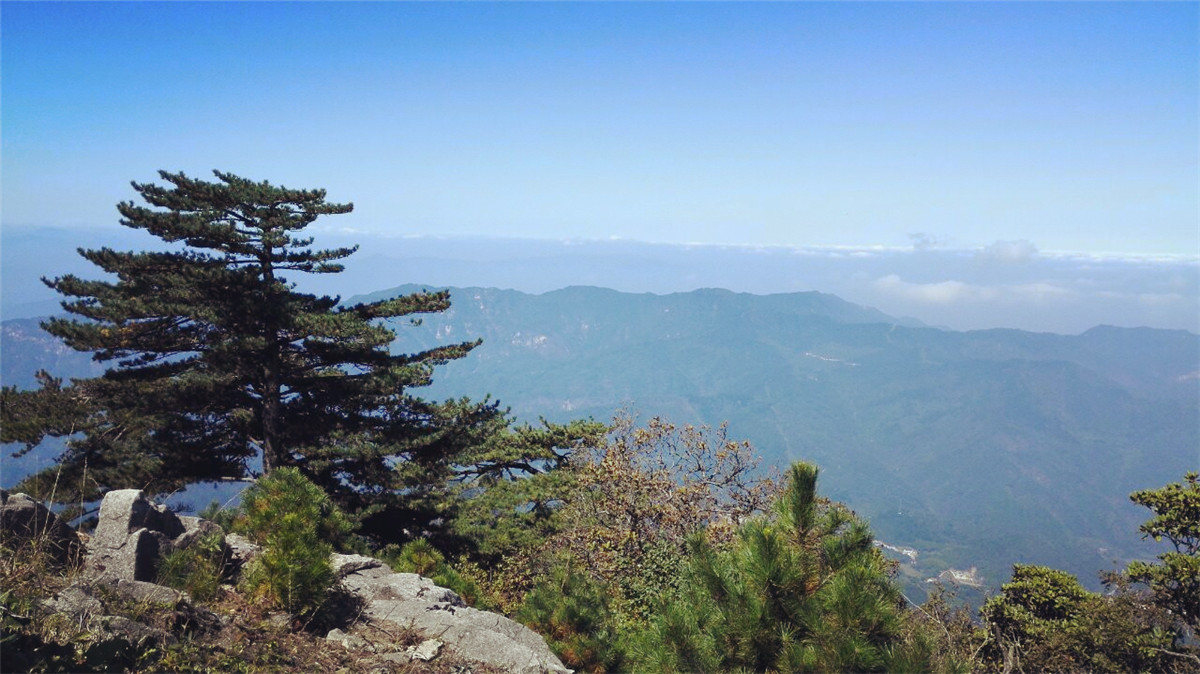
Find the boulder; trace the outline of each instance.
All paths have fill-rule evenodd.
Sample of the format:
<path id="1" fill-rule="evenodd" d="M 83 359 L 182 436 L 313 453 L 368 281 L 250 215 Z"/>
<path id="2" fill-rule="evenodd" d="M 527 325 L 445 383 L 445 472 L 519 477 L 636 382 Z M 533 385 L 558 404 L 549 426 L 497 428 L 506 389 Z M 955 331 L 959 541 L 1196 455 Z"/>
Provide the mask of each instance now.
<path id="1" fill-rule="evenodd" d="M 381 562 L 357 555 L 333 555 L 332 564 L 345 589 L 364 601 L 362 615 L 371 622 L 390 623 L 401 629 L 410 629 L 422 635 L 427 643 L 404 656 L 411 660 L 419 651 L 421 657 L 434 658 L 441 643 L 462 657 L 508 672 L 523 674 L 566 673 L 570 672 L 550 650 L 542 637 L 523 625 L 500 615 L 471 608 L 454 592 L 416 574 L 393 572 Z"/>
<path id="2" fill-rule="evenodd" d="M 187 530 L 178 516 L 163 505 L 155 505 L 146 498 L 141 490 L 136 489 L 112 490 L 105 494 L 101 504 L 98 522 L 91 541 L 92 546 L 114 548 L 122 546 L 132 533 L 139 529 L 143 529 L 162 534 L 166 540 L 173 539 Z"/>
<path id="3" fill-rule="evenodd" d="M 211 535 L 216 535 L 224 537 L 224 531 L 221 526 L 214 522 L 197 517 L 187 516 L 177 516 L 185 530 L 173 539 L 172 544 L 177 549 L 185 549 L 191 547 L 194 543 Z"/>
<path id="4" fill-rule="evenodd" d="M 95 578 L 81 577 L 42 605 L 50 612 L 67 616 L 71 622 L 92 634 L 93 647 L 106 648 L 119 644 L 124 650 L 174 643 L 179 636 L 220 631 L 222 624 L 220 617 L 206 608 L 192 604 L 187 594 L 170 588 L 147 582 L 112 578 Z"/>
<path id="5" fill-rule="evenodd" d="M 229 551 L 229 559 L 235 574 L 239 574 L 247 565 L 262 554 L 262 548 L 245 537 L 239 534 L 227 534 L 224 539 L 226 547 Z"/>
<path id="6" fill-rule="evenodd" d="M 372 644 L 362 637 L 354 634 L 347 633 L 337 627 L 329 631 L 325 638 L 330 641 L 339 644 L 348 649 L 359 649 L 371 652 L 375 650 Z"/>
<path id="7" fill-rule="evenodd" d="M 47 607 L 58 613 L 65 613 L 82 622 L 91 617 L 105 613 L 104 601 L 118 600 L 125 603 L 144 606 L 175 607 L 187 602 L 187 595 L 174 589 L 147 582 L 116 579 L 101 581 L 85 578 L 80 578 L 61 591 L 52 599 L 45 603 Z"/>
<path id="8" fill-rule="evenodd" d="M 29 545 L 41 546 L 41 550 L 48 552 L 53 560 L 60 564 L 65 564 L 77 558 L 84 550 L 83 545 L 75 531 L 60 518 L 40 503 L 25 493 L 10 493 L 6 490 L 0 490 L 0 543 L 13 552 L 27 550 Z"/>
<path id="9" fill-rule="evenodd" d="M 381 568 L 385 569 L 384 573 L 391 573 L 390 569 L 387 569 L 383 562 L 377 559 L 362 555 L 352 554 L 342 554 L 334 553 L 330 559 L 332 568 L 336 578 L 341 579 L 352 573 Z"/>
<path id="10" fill-rule="evenodd" d="M 156 579 L 161 559 L 172 551 L 186 547 L 209 531 L 220 531 L 219 525 L 196 518 L 181 518 L 164 506 L 152 503 L 137 489 L 108 491 L 101 504 L 98 524 L 88 543 L 90 556 L 88 566 L 93 573 L 108 578 L 142 581 L 152 581 Z"/>
<path id="11" fill-rule="evenodd" d="M 405 652 L 412 660 L 429 661 L 435 658 L 444 644 L 442 641 L 435 639 L 427 639 L 418 644 L 407 648 Z"/>

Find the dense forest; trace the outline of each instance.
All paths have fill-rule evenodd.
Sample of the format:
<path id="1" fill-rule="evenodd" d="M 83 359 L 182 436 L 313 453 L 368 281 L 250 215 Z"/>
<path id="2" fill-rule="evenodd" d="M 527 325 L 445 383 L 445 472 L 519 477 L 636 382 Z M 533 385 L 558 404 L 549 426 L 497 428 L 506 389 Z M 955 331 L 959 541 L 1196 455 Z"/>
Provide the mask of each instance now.
<path id="1" fill-rule="evenodd" d="M 905 596 L 867 523 L 846 506 L 821 495 L 818 466 L 798 461 L 779 474 L 762 469 L 751 444 L 731 438 L 726 428 L 675 424 L 648 411 L 618 413 L 612 420 L 518 423 L 495 399 L 431 401 L 419 395 L 441 366 L 470 354 L 477 340 L 394 354 L 396 318 L 416 322 L 450 308 L 447 292 L 419 292 L 354 304 L 297 291 L 289 276 L 338 273 L 353 247 L 318 251 L 301 231 L 321 217 L 349 213 L 353 206 L 326 202 L 323 190 L 294 190 L 218 172 L 213 182 L 162 172 L 163 184 L 133 183 L 144 204 L 120 203 L 121 223 L 170 244 L 156 252 L 80 251 L 104 273 L 100 281 L 70 275 L 47 280 L 72 316 L 48 319 L 43 329 L 107 366 L 102 375 L 68 381 L 41 374 L 36 389 L 2 389 L 2 440 L 32 450 L 50 437 L 67 442 L 57 463 L 15 486 L 86 526 L 98 499 L 109 490 L 134 488 L 161 495 L 199 482 L 253 481 L 237 508 L 211 508 L 205 515 L 262 542 L 271 552 L 246 592 L 317 625 L 335 583 L 327 562 L 332 551 L 370 553 L 452 589 L 471 603 L 513 617 L 541 634 L 567 666 L 582 671 L 1200 671 L 1200 486 L 1196 472 L 1131 494 L 1149 513 L 1140 533 L 1163 544 L 1158 559 L 1111 570 L 1102 593 L 1089 591 L 1072 574 L 1045 566 L 1015 565 L 1010 580 L 975 613 L 942 592 L 917 605 Z M 21 649 L 23 669 L 52 669 L 48 636 L 27 619 L 39 592 L 35 555 L 25 548 L 4 550 L 2 607 L 5 658 Z M 202 597 L 197 578 L 210 570 L 200 551 L 176 567 L 174 580 Z M 201 668 L 204 658 L 179 664 L 160 653 L 142 663 L 145 670 Z"/>

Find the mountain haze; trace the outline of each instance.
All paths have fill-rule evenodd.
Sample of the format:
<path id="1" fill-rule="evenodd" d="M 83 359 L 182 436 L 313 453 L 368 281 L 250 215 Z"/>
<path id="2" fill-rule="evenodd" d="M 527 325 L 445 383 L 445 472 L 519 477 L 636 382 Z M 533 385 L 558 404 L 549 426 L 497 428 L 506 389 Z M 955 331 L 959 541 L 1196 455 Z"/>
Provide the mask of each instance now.
<path id="1" fill-rule="evenodd" d="M 452 288 L 453 308 L 424 318 L 419 327 L 400 320 L 394 350 L 408 352 L 481 337 L 484 343 L 466 358 L 440 367 L 424 397 L 496 396 L 520 418 L 562 421 L 587 415 L 604 421 L 622 406 L 644 417 L 662 415 L 679 424 L 729 424 L 731 437 L 749 439 L 771 467 L 802 459 L 820 465 L 823 491 L 866 516 L 883 542 L 916 550 L 917 558 L 900 557 L 905 581 L 917 601 L 925 579 L 951 569 L 979 568 L 983 583 L 995 586 L 1007 579 L 1013 562 L 1041 563 L 1071 571 L 1094 587 L 1097 573 L 1133 558 L 1153 556 L 1136 531 L 1146 514 L 1127 499 L 1130 492 L 1167 483 L 1200 464 L 1200 336 L 1183 330 L 1097 327 L 1075 336 L 1007 330 L 960 332 L 932 328 L 816 292 L 756 295 L 712 289 L 662 295 L 626 293 L 591 287 L 571 287 L 538 295 L 490 288 Z M 4 385 L 33 386 L 33 373 L 44 366 L 57 376 L 95 376 L 99 366 L 42 332 L 33 320 L 9 320 L 0 325 L 0 361 Z M 18 460 L 3 458 L 3 486 L 9 486 L 54 454 L 53 445 Z M 407 285 L 348 300 L 352 303 L 414 292 L 423 286 Z"/>
<path id="2" fill-rule="evenodd" d="M 481 337 L 484 343 L 465 360 L 447 365 L 435 380 L 431 396 L 495 394 L 521 418 L 563 420 L 585 414 L 604 420 L 622 405 L 647 416 L 661 414 L 681 423 L 730 423 L 732 436 L 749 438 L 772 466 L 800 459 L 817 462 L 830 497 L 845 501 L 870 519 L 883 541 L 918 549 L 918 561 L 905 569 L 913 586 L 947 568 L 978 566 L 988 584 L 1003 582 L 1013 562 L 1036 562 L 1069 569 L 1094 586 L 1097 572 L 1126 559 L 1147 555 L 1136 530 L 1145 515 L 1127 500 L 1129 492 L 1167 482 L 1196 467 L 1200 436 L 1200 336 L 1184 331 L 1098 327 L 1077 336 L 999 330 L 956 332 L 925 327 L 815 292 L 759 296 L 712 289 L 664 295 L 630 294 L 595 288 L 573 287 L 540 295 L 481 288 L 452 289 L 453 308 L 416 329 L 398 326 L 397 350 L 410 350 Z M 412 292 L 420 286 L 403 286 L 369 298 Z"/>

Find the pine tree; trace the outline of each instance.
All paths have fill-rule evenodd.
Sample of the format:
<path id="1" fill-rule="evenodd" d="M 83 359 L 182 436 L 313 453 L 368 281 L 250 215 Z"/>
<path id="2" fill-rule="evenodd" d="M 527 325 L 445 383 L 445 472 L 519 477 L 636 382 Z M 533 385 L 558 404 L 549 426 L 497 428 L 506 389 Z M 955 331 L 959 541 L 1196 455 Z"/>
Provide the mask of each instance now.
<path id="1" fill-rule="evenodd" d="M 873 545 L 870 529 L 842 506 L 816 496 L 817 468 L 799 462 L 791 467 L 789 488 L 777 503 L 776 517 L 751 519 L 741 527 L 738 538 L 728 549 L 718 549 L 702 538 L 692 540 L 689 577 L 682 592 L 655 617 L 637 651 L 638 671 L 796 671 L 930 671 L 943 666 L 954 668 L 956 663 L 936 663 L 927 644 L 908 640 L 901 594 L 888 575 L 886 561 Z"/>
<path id="2" fill-rule="evenodd" d="M 263 473 L 291 465 L 332 495 L 339 506 L 373 524 L 376 532 L 420 525 L 438 516 L 437 495 L 444 493 L 457 456 L 508 422 L 494 403 L 461 400 L 435 404 L 412 395 L 411 390 L 429 384 L 434 366 L 466 355 L 478 342 L 457 344 L 408 355 L 388 352 L 395 333 L 380 320 L 448 309 L 448 292 L 420 293 L 372 303 L 343 307 L 337 298 L 298 292 L 285 276 L 295 273 L 336 273 L 355 248 L 315 250 L 297 233 L 322 216 L 349 213 L 353 205 L 326 202 L 324 190 L 293 190 L 216 171 L 217 182 L 197 180 L 180 173 L 159 172 L 166 185 L 132 183 L 146 204 L 120 203 L 121 225 L 142 230 L 171 245 L 158 252 L 120 252 L 107 248 L 79 252 L 109 275 L 105 280 L 87 280 L 71 275 L 44 281 L 66 298 L 62 306 L 75 317 L 49 319 L 42 327 L 75 350 L 88 351 L 111 368 L 101 377 L 63 384 L 46 376 L 37 391 L 3 390 L 4 441 L 36 446 L 46 435 L 71 437 L 58 466 L 22 485 L 33 490 L 56 479 L 59 501 L 92 498 L 110 488 L 138 487 L 160 494 L 195 482 L 252 477 L 259 458 Z"/>
<path id="3" fill-rule="evenodd" d="M 1141 490 L 1130 495 L 1133 502 L 1151 509 L 1155 516 L 1139 527 L 1145 538 L 1152 538 L 1156 541 L 1166 540 L 1173 546 L 1173 550 L 1158 555 L 1160 564 L 1137 561 L 1130 564 L 1125 572 L 1132 581 L 1146 584 L 1152 592 L 1155 602 L 1172 613 L 1193 642 L 1200 627 L 1200 472 L 1188 471 L 1182 482 L 1172 483 L 1157 489 Z"/>

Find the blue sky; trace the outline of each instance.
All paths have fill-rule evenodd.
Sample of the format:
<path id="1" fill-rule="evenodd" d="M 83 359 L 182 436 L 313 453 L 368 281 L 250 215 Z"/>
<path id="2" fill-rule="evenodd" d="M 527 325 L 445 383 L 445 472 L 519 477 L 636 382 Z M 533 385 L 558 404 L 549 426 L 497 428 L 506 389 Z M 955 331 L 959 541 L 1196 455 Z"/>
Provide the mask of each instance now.
<path id="1" fill-rule="evenodd" d="M 1200 6 L 1196 3 L 682 3 L 676 4 L 148 3 L 4 3 L 0 10 L 0 125 L 3 226 L 114 226 L 116 201 L 133 198 L 129 180 L 151 181 L 159 168 L 204 175 L 215 168 L 294 187 L 326 187 L 332 200 L 355 202 L 356 211 L 327 225 L 380 234 L 574 238 L 797 246 L 909 246 L 914 240 L 967 249 L 1023 239 L 1038 249 L 1199 256 Z"/>

